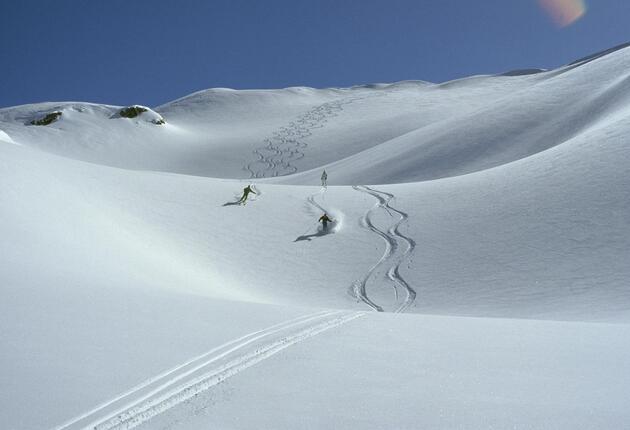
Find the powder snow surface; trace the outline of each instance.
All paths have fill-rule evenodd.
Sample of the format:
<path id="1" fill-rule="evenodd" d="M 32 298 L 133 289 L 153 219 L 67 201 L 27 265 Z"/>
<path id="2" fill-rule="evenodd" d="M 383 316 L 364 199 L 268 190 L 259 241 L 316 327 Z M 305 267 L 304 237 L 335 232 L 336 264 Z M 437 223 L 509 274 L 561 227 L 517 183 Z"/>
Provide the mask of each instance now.
<path id="1" fill-rule="evenodd" d="M 630 47 L 552 71 L 474 77 L 441 84 L 414 81 L 337 89 L 294 88 L 254 91 L 215 89 L 198 92 L 128 119 L 118 116 L 121 107 L 75 102 L 45 103 L 0 109 L 0 411 L 2 429 L 242 429 L 593 428 L 624 428 L 630 421 L 630 165 Z M 63 114 L 46 127 L 29 123 L 55 110 Z M 236 204 L 248 183 L 254 191 L 245 205 Z M 317 221 L 325 211 L 334 221 L 325 232 Z M 321 187 L 322 170 L 328 172 L 328 187 Z M 163 116 L 166 125 L 151 122 Z"/>

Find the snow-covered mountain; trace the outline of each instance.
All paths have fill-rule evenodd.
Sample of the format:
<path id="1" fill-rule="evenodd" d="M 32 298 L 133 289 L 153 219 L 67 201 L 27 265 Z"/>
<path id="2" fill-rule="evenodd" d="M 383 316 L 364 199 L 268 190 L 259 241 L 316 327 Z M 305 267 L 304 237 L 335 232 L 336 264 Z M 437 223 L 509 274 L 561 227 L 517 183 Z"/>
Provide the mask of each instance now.
<path id="1" fill-rule="evenodd" d="M 628 399 L 630 296 L 630 48 L 623 46 L 558 69 L 477 76 L 441 84 L 413 81 L 338 89 L 205 90 L 155 108 L 110 106 L 78 102 L 43 103 L 0 109 L 0 230 L 2 237 L 0 329 L 0 421 L 11 429 L 146 428 L 496 428 L 621 428 L 630 418 L 624 399 Z M 326 211 L 335 221 L 329 231 L 322 231 L 317 219 Z M 250 182 L 255 192 L 246 205 L 234 204 Z M 319 183 L 323 169 L 328 173 L 328 188 Z"/>

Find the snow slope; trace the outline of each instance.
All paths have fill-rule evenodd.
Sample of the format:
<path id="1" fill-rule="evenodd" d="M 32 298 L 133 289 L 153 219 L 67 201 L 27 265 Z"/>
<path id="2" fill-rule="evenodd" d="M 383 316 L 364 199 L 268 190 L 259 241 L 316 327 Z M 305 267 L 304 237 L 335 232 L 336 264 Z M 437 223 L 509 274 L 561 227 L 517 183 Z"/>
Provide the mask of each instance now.
<path id="1" fill-rule="evenodd" d="M 627 422 L 630 301 L 630 145 L 629 48 L 621 48 L 557 70 L 474 77 L 441 84 L 417 81 L 323 90 L 307 88 L 255 91 L 215 89 L 192 94 L 131 119 L 118 117 L 121 107 L 74 102 L 37 104 L 0 109 L 0 252 L 3 257 L 0 267 L 0 422 L 15 429 L 145 428 L 323 428 L 615 428 Z M 61 118 L 47 126 L 29 125 L 51 111 L 62 111 Z M 256 193 L 245 206 L 236 204 L 243 187 L 252 182 Z M 315 223 L 325 210 L 336 220 L 328 233 Z M 329 172 L 329 188 L 318 186 L 322 168 Z M 161 126 L 151 122 L 160 115 L 167 121 Z"/>

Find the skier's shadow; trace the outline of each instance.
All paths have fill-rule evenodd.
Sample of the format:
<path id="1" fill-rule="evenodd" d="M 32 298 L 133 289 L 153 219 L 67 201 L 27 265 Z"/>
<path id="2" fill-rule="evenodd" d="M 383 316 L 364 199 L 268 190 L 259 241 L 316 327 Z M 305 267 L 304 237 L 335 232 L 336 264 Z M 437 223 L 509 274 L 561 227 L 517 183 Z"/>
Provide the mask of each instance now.
<path id="1" fill-rule="evenodd" d="M 302 235 L 298 237 L 294 240 L 294 242 L 305 241 L 310 241 L 315 238 L 319 237 L 323 237 L 334 232 L 330 229 L 326 229 L 328 230 L 319 230 L 315 233 L 307 235 Z"/>
<path id="2" fill-rule="evenodd" d="M 223 207 L 236 205 L 240 205 L 243 203 L 239 200 L 237 201 L 231 202 L 227 202 L 222 205 Z"/>

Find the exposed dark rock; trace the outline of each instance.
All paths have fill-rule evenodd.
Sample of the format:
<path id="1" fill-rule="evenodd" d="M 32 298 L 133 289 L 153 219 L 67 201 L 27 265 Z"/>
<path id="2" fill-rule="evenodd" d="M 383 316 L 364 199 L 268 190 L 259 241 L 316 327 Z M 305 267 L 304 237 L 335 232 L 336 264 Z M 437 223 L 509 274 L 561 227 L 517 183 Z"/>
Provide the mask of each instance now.
<path id="1" fill-rule="evenodd" d="M 39 119 L 37 119 L 33 120 L 29 123 L 33 125 L 43 126 L 51 124 L 51 123 L 56 121 L 60 116 L 61 118 L 62 112 L 60 111 L 55 111 L 45 115 L 45 116 Z"/>
<path id="2" fill-rule="evenodd" d="M 162 125 L 167 122 L 158 114 L 145 107 L 137 105 L 133 105 L 123 108 L 119 111 L 117 116 L 115 115 L 111 118 L 114 118 L 118 116 L 124 118 L 135 118 L 146 112 L 150 111 L 153 118 L 147 118 L 147 120 L 154 124 L 158 125 Z"/>
<path id="3" fill-rule="evenodd" d="M 121 109 L 119 113 L 121 117 L 128 118 L 134 118 L 141 114 L 142 113 L 147 111 L 148 109 L 145 108 L 140 106 L 134 105 L 135 106 L 131 106 Z"/>

